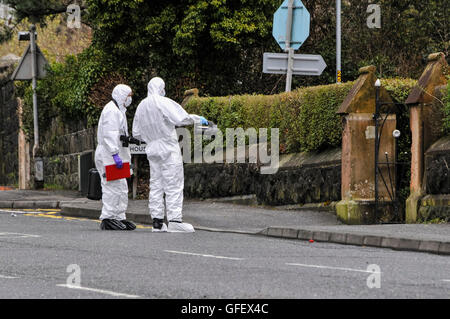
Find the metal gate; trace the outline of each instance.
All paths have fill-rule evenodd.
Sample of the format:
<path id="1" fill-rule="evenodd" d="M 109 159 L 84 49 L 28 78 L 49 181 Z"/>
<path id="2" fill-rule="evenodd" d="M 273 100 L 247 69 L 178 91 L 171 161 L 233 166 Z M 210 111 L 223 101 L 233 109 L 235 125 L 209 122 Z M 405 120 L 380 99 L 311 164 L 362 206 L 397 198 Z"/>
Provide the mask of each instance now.
<path id="1" fill-rule="evenodd" d="M 385 153 L 385 159 L 381 162 L 379 157 L 381 137 L 383 133 L 384 125 L 389 115 L 395 114 L 397 121 L 402 107 L 406 108 L 406 105 L 402 103 L 384 102 L 380 100 L 380 86 L 376 85 L 375 112 L 373 116 L 375 123 L 375 157 L 374 173 L 375 179 L 374 183 L 375 199 L 375 217 L 380 220 L 380 206 L 391 207 L 393 211 L 393 218 L 389 221 L 379 223 L 404 223 L 405 218 L 404 213 L 404 199 L 399 197 L 399 191 L 400 183 L 404 177 L 406 170 L 409 170 L 410 162 L 406 161 L 398 162 L 398 141 L 402 133 L 397 128 L 393 133 L 395 141 L 394 161 L 389 161 L 388 153 Z M 380 179 L 388 194 L 390 201 L 380 200 L 378 183 Z M 386 167 L 388 174 L 383 174 L 381 167 Z M 391 106 L 384 110 L 383 106 Z M 391 169 L 395 172 L 391 175 Z M 398 127 L 398 122 L 396 126 Z"/>

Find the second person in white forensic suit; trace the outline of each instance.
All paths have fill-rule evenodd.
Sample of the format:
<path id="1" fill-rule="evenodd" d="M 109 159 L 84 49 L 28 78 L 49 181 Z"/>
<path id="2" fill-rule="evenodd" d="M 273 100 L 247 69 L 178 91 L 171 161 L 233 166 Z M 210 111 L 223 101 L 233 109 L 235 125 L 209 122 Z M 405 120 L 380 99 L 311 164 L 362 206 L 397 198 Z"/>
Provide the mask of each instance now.
<path id="1" fill-rule="evenodd" d="M 95 165 L 100 174 L 102 190 L 102 209 L 100 218 L 101 222 L 101 229 L 106 230 L 133 230 L 137 227 L 132 223 L 126 220 L 126 212 L 128 204 L 128 186 L 125 178 L 115 180 L 107 181 L 105 174 L 105 166 L 110 165 L 115 165 L 119 169 L 123 167 L 123 162 L 130 161 L 131 155 L 128 147 L 123 147 L 121 136 L 128 136 L 128 128 L 126 116 L 126 110 L 132 101 L 132 90 L 128 85 L 119 84 L 114 89 L 112 93 L 112 101 L 105 105 L 103 109 L 98 123 L 97 138 L 98 144 L 95 154 Z"/>
<path id="2" fill-rule="evenodd" d="M 165 96 L 165 83 L 161 78 L 156 77 L 151 79 L 148 85 L 148 96 L 139 105 L 134 116 L 132 134 L 135 138 L 146 142 L 146 153 L 150 167 L 150 179 L 149 208 L 153 223 L 153 231 L 166 232 L 194 232 L 193 225 L 182 222 L 182 214 L 184 179 L 183 163 L 181 151 L 178 141 L 178 136 L 175 127 L 200 123 L 208 126 L 207 120 L 203 117 L 187 113 L 180 104 Z M 166 207 L 168 226 L 164 222 L 164 213 Z"/>

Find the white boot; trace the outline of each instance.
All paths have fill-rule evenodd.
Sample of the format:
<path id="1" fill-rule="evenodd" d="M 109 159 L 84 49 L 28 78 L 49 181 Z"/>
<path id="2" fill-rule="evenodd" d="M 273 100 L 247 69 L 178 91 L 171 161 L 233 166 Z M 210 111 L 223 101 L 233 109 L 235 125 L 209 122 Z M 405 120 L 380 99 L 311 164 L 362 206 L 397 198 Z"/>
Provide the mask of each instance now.
<path id="1" fill-rule="evenodd" d="M 167 232 L 179 232 L 190 233 L 195 232 L 194 228 L 191 224 L 180 222 L 173 221 L 168 223 Z"/>
<path id="2" fill-rule="evenodd" d="M 165 223 L 164 223 L 162 219 L 155 219 L 157 218 L 153 219 L 153 227 L 152 232 L 167 232 L 167 227 Z"/>
<path id="3" fill-rule="evenodd" d="M 166 224 L 162 224 L 162 227 L 160 229 L 154 228 L 153 227 L 152 232 L 167 232 L 168 230 L 168 226 L 167 228 Z"/>

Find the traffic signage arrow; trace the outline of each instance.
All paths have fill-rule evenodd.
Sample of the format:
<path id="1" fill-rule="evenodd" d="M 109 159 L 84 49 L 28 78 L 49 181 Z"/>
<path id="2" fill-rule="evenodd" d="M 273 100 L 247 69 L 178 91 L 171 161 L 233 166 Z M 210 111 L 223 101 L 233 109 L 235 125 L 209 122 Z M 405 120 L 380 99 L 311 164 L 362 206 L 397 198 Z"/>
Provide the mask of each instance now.
<path id="1" fill-rule="evenodd" d="M 317 76 L 321 75 L 324 70 L 327 66 L 321 55 L 299 54 L 294 54 L 293 59 L 293 67 L 292 69 L 293 75 L 304 75 Z M 288 64 L 288 53 L 264 53 L 263 58 L 263 73 L 283 74 L 287 74 Z"/>

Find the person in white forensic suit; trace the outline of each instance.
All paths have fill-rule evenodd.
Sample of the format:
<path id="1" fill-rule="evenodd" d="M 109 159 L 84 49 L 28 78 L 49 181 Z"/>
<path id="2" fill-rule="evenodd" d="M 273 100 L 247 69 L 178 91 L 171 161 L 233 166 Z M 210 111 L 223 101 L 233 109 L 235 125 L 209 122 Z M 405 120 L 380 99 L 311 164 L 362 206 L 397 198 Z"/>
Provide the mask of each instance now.
<path id="1" fill-rule="evenodd" d="M 180 104 L 165 96 L 165 83 L 160 77 L 153 77 L 148 84 L 148 96 L 138 105 L 133 122 L 132 134 L 135 138 L 146 142 L 146 153 L 150 168 L 149 210 L 153 221 L 153 232 L 195 232 L 193 225 L 183 222 L 182 215 L 184 180 L 183 161 L 176 130 L 176 126 L 183 126 L 195 124 L 209 125 L 204 117 L 187 113 Z M 166 209 L 168 225 L 164 224 L 164 213 Z"/>
<path id="2" fill-rule="evenodd" d="M 133 230 L 137 227 L 131 222 L 126 220 L 126 212 L 128 205 L 128 186 L 125 178 L 109 181 L 106 180 L 105 166 L 114 165 L 118 168 L 122 168 L 124 162 L 130 162 L 131 158 L 129 147 L 124 147 L 120 136 L 128 136 L 128 128 L 126 116 L 127 107 L 132 103 L 132 90 L 128 85 L 119 84 L 114 89 L 112 93 L 112 101 L 105 105 L 103 109 L 98 123 L 97 138 L 98 143 L 95 154 L 95 165 L 100 175 L 102 190 L 102 209 L 100 218 L 102 230 Z"/>

